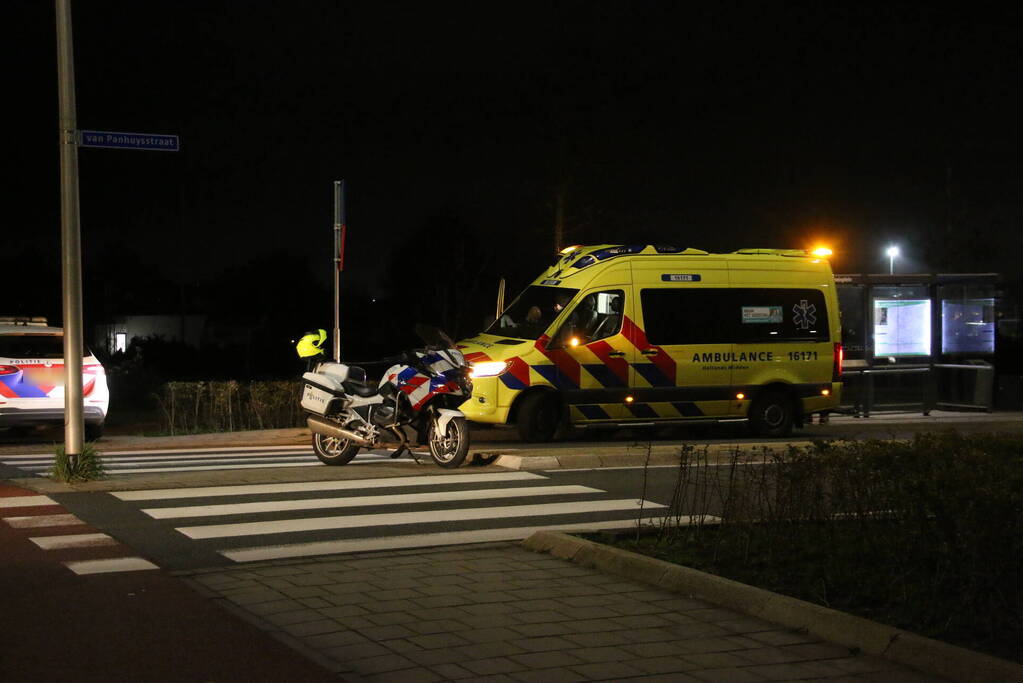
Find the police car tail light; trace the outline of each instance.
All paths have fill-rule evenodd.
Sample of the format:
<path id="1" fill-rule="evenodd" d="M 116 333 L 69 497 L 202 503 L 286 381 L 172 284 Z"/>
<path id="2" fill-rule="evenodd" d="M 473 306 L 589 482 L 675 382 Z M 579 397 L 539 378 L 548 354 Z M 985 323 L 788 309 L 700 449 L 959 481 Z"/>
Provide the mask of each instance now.
<path id="1" fill-rule="evenodd" d="M 16 366 L 4 365 L 0 365 L 0 376 L 5 375 L 9 375 L 16 374 L 20 369 Z"/>
<path id="2" fill-rule="evenodd" d="M 842 375 L 842 370 L 844 355 L 843 348 L 841 343 L 834 343 L 834 350 L 833 373 L 832 381 L 839 381 Z"/>
<path id="3" fill-rule="evenodd" d="M 508 367 L 508 361 L 488 361 L 471 364 L 470 378 L 476 378 L 497 376 L 504 373 Z"/>

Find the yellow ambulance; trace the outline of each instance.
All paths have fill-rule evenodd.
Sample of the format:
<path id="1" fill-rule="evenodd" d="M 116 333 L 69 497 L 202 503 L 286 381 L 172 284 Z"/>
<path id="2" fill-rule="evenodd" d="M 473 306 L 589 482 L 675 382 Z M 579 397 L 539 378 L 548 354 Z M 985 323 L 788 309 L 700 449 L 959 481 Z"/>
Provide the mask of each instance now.
<path id="1" fill-rule="evenodd" d="M 811 415 L 839 407 L 842 357 L 838 303 L 829 261 L 800 250 L 744 249 L 724 255 L 660 245 L 598 245 L 565 249 L 556 262 L 523 291 L 483 333 L 458 343 L 473 368 L 474 394 L 461 408 L 470 421 L 516 425 L 523 440 L 549 441 L 566 421 L 579 427 L 660 425 L 699 421 L 747 420 L 756 435 L 784 436 Z"/>

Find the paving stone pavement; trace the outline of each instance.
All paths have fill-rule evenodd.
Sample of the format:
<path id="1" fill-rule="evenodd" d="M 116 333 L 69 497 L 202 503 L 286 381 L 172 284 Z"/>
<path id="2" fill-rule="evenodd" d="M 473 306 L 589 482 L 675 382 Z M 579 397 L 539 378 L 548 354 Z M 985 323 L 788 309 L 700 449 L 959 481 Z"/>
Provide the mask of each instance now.
<path id="1" fill-rule="evenodd" d="M 877 658 L 853 655 L 845 648 L 704 602 L 606 574 L 509 543 L 430 550 L 396 551 L 297 561 L 283 561 L 182 573 L 203 592 L 341 676 L 345 681 L 541 681 L 642 680 L 736 682 L 813 680 L 915 683 L 936 680 Z"/>

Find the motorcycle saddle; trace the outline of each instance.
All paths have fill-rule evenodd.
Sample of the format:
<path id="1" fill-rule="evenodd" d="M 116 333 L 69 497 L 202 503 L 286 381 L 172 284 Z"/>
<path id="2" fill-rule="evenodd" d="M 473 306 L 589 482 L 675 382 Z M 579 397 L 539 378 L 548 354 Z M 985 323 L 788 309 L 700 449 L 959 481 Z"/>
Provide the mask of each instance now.
<path id="1" fill-rule="evenodd" d="M 371 384 L 367 382 L 365 369 L 355 366 L 350 366 L 345 380 L 343 386 L 346 392 L 364 398 L 371 397 L 377 393 L 377 388 Z"/>
<path id="2" fill-rule="evenodd" d="M 377 394 L 377 388 L 366 383 L 350 380 L 343 383 L 343 386 L 346 392 L 361 397 L 365 398 L 373 396 Z"/>

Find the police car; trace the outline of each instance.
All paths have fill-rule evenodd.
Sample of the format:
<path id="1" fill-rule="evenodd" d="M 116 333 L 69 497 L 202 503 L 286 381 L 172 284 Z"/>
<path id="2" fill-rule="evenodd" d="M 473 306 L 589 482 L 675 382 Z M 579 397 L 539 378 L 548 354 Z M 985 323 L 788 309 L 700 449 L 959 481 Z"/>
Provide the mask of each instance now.
<path id="1" fill-rule="evenodd" d="M 49 326 L 44 318 L 9 318 L 0 318 L 0 428 L 33 426 L 40 424 L 64 422 L 64 366 L 63 329 Z M 95 440 L 101 436 L 109 404 L 109 394 L 103 366 L 88 349 L 83 349 L 83 386 L 86 439 Z"/>

